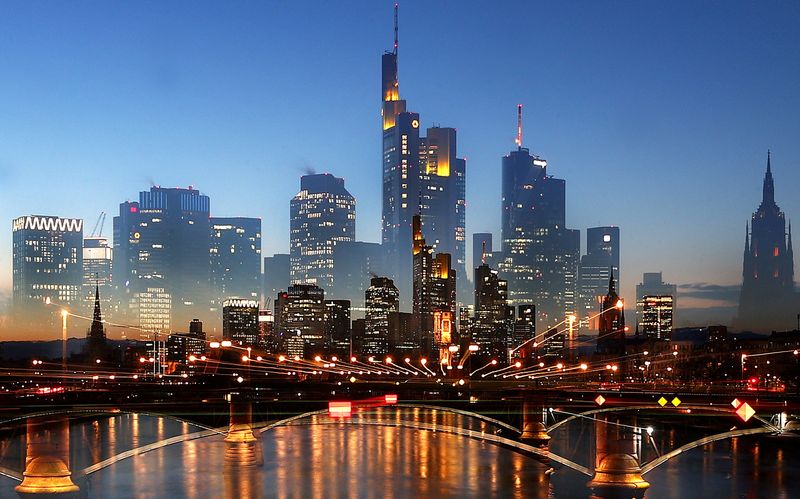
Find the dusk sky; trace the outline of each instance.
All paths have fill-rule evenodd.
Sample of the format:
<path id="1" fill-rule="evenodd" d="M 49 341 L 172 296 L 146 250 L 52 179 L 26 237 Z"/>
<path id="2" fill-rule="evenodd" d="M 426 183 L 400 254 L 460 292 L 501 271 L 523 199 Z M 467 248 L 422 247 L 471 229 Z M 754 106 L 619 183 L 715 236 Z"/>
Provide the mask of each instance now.
<path id="1" fill-rule="evenodd" d="M 777 202 L 790 220 L 800 220 L 800 45 L 799 2 L 494 2 L 402 2 L 400 6 L 399 76 L 401 97 L 421 116 L 423 128 L 435 124 L 458 128 L 458 153 L 467 159 L 467 232 L 491 231 L 499 238 L 501 157 L 514 147 L 517 103 L 524 104 L 524 145 L 548 160 L 550 174 L 567 180 L 567 223 L 576 230 L 602 224 L 621 226 L 623 296 L 631 299 L 642 272 L 663 270 L 666 281 L 682 285 L 679 306 L 698 307 L 731 304 L 697 297 L 730 298 L 740 282 L 745 223 L 760 201 L 767 149 L 772 149 Z M 0 14 L 0 216 L 0 294 L 6 302 L 11 289 L 11 219 L 30 213 L 85 218 L 87 235 L 102 210 L 109 213 L 103 232 L 108 236 L 120 202 L 135 198 L 152 183 L 167 187 L 192 185 L 210 197 L 213 216 L 260 216 L 263 221 L 263 255 L 288 251 L 289 200 L 299 189 L 299 176 L 309 169 L 341 175 L 357 202 L 357 238 L 379 242 L 381 182 L 380 55 L 392 46 L 392 2 L 358 2 L 4 2 Z"/>

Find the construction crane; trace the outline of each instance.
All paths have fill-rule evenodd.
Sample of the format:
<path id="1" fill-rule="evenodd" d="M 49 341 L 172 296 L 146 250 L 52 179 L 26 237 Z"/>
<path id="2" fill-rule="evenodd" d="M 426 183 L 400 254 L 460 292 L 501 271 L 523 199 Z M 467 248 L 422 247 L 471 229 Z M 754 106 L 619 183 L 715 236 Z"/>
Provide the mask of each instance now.
<path id="1" fill-rule="evenodd" d="M 89 237 L 102 237 L 102 232 L 106 216 L 106 212 L 101 211 L 96 223 Z M 99 231 L 98 229 L 99 226 Z"/>

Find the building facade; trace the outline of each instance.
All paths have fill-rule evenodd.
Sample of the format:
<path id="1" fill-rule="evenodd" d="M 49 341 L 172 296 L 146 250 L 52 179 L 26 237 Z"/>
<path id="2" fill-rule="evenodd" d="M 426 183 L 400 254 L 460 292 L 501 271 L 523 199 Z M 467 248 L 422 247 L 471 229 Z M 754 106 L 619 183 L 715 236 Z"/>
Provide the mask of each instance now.
<path id="1" fill-rule="evenodd" d="M 479 355 L 500 359 L 505 359 L 512 340 L 511 333 L 513 310 L 508 304 L 508 295 L 507 282 L 498 276 L 498 272 L 483 263 L 475 269 L 474 280 L 474 316 L 470 324 L 471 341 L 479 346 Z"/>
<path id="2" fill-rule="evenodd" d="M 620 235 L 619 227 L 606 226 L 587 229 L 587 253 L 581 257 L 579 269 L 578 286 L 578 300 L 579 306 L 577 315 L 580 329 L 585 332 L 592 331 L 597 331 L 599 318 L 597 311 L 607 291 L 608 280 L 613 273 L 615 277 L 615 288 L 620 289 L 619 279 L 620 251 L 619 247 Z"/>
<path id="3" fill-rule="evenodd" d="M 290 285 L 287 291 L 280 292 L 275 303 L 275 315 L 277 332 L 283 347 L 288 353 L 297 352 L 299 342 L 304 353 L 315 351 L 320 354 L 324 349 L 326 308 L 325 303 L 325 293 L 323 289 L 315 285 L 305 284 Z M 289 348 L 290 344 L 293 350 Z"/>
<path id="4" fill-rule="evenodd" d="M 259 331 L 259 302 L 255 300 L 234 298 L 232 299 L 227 299 L 223 302 L 222 315 L 222 324 L 223 338 L 230 340 L 235 346 L 250 347 L 254 347 L 258 346 Z"/>
<path id="5" fill-rule="evenodd" d="M 362 353 L 366 355 L 384 355 L 389 353 L 391 336 L 390 321 L 390 315 L 399 311 L 399 292 L 393 281 L 386 277 L 373 277 L 369 288 L 365 292 L 365 330 L 362 348 Z"/>
<path id="6" fill-rule="evenodd" d="M 673 295 L 644 295 L 639 303 L 637 303 L 637 311 L 640 307 L 642 311 L 641 318 L 637 324 L 637 330 L 639 335 L 647 339 L 658 340 L 670 340 L 672 335 L 673 325 Z"/>
<path id="7" fill-rule="evenodd" d="M 217 304 L 226 299 L 235 297 L 253 300 L 260 300 L 261 269 L 261 219 L 241 217 L 212 217 L 210 221 L 211 234 L 209 255 L 211 268 L 210 274 L 213 299 Z"/>

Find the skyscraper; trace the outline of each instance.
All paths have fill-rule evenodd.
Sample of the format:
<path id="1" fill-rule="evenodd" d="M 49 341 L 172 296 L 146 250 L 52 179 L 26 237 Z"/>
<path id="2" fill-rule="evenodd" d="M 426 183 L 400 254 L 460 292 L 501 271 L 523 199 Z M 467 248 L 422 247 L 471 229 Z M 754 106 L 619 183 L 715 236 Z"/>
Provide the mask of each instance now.
<path id="1" fill-rule="evenodd" d="M 641 316 L 637 324 L 637 330 L 640 335 L 647 339 L 662 340 L 670 340 L 673 328 L 673 296 L 669 295 L 645 295 L 637 305 L 637 310 L 640 305 L 642 311 Z"/>
<path id="2" fill-rule="evenodd" d="M 325 350 L 330 353 L 336 353 L 340 355 L 349 355 L 350 346 L 351 320 L 351 304 L 350 300 L 329 299 L 324 300 L 325 308 Z"/>
<path id="3" fill-rule="evenodd" d="M 210 273 L 209 256 L 210 250 L 209 197 L 192 188 L 162 188 L 157 186 L 139 193 L 139 202 L 121 202 L 119 215 L 114 218 L 113 283 L 124 321 L 137 323 L 144 328 L 156 327 L 169 329 L 170 324 L 184 324 L 197 317 L 210 319 Z M 162 319 L 154 322 L 142 317 L 156 315 Z M 162 320 L 165 315 L 170 321 Z"/>
<path id="4" fill-rule="evenodd" d="M 324 350 L 325 322 L 326 309 L 325 304 L 325 293 L 323 289 L 315 285 L 305 284 L 290 285 L 287 291 L 279 293 L 275 306 L 276 327 L 282 343 L 288 353 L 302 351 L 297 355 L 302 355 L 306 350 L 320 353 Z M 286 342 L 291 343 L 291 350 Z"/>
<path id="5" fill-rule="evenodd" d="M 31 215 L 15 218 L 12 225 L 12 286 L 13 308 L 16 326 L 20 329 L 37 332 L 60 323 L 59 308 L 46 306 L 48 300 L 54 305 L 82 311 L 83 262 L 82 258 L 83 220 L 48 216 Z"/>
<path id="6" fill-rule="evenodd" d="M 276 299 L 278 292 L 287 288 L 290 283 L 290 254 L 274 254 L 263 259 L 263 269 L 262 292 L 265 306 L 270 306 L 268 302 Z"/>
<path id="7" fill-rule="evenodd" d="M 94 305 L 96 287 L 99 287 L 101 302 L 108 315 L 110 310 L 111 298 L 112 263 L 112 250 L 109 244 L 108 238 L 91 236 L 84 239 L 82 252 L 83 258 L 83 296 L 89 309 Z"/>
<path id="8" fill-rule="evenodd" d="M 641 326 L 643 318 L 644 296 L 669 296 L 672 298 L 671 307 L 672 308 L 670 320 L 674 324 L 675 312 L 677 305 L 677 285 L 663 282 L 662 272 L 647 272 L 643 274 L 642 282 L 636 286 L 636 318 L 637 330 L 641 330 Z"/>
<path id="9" fill-rule="evenodd" d="M 365 292 L 365 330 L 361 353 L 368 355 L 384 355 L 389 353 L 390 341 L 390 314 L 399 311 L 399 292 L 391 279 L 384 277 L 373 277 L 369 288 Z"/>
<path id="10" fill-rule="evenodd" d="M 587 253 L 581 257 L 579 270 L 578 285 L 578 293 L 579 307 L 577 316 L 579 321 L 580 328 L 585 331 L 597 331 L 599 317 L 596 312 L 607 290 L 608 281 L 611 275 L 615 275 L 615 287 L 619 288 L 619 245 L 620 235 L 618 227 L 610 226 L 606 227 L 587 228 Z"/>
<path id="11" fill-rule="evenodd" d="M 480 347 L 479 355 L 505 360 L 507 349 L 511 341 L 511 331 L 512 323 L 510 319 L 513 315 L 513 309 L 508 305 L 507 282 L 498 276 L 498 272 L 485 264 L 482 264 L 475 269 L 474 282 L 474 306 L 475 310 L 474 317 L 470 324 L 471 340 Z"/>
<path id="12" fill-rule="evenodd" d="M 537 156 L 531 155 L 528 149 L 522 147 L 521 106 L 518 106 L 518 148 L 504 156 L 502 162 L 502 230 L 503 260 L 499 266 L 502 276 L 508 280 L 510 301 L 515 305 L 532 303 L 536 305 L 537 327 L 549 327 L 562 321 L 567 315 L 576 312 L 577 277 L 580 246 L 580 231 L 565 228 L 565 181 L 547 175 L 547 161 Z"/>
<path id="13" fill-rule="evenodd" d="M 326 290 L 330 296 L 349 300 L 355 303 L 362 303 L 364 292 L 370 285 L 371 275 L 385 275 L 390 272 L 383 246 L 377 243 L 358 241 L 337 243 L 334 250 L 333 286 L 330 291 Z"/>
<path id="14" fill-rule="evenodd" d="M 290 278 L 292 283 L 315 284 L 329 291 L 333 285 L 334 249 L 337 243 L 355 241 L 355 198 L 345 189 L 344 180 L 329 174 L 315 174 L 301 176 L 301 191 L 290 201 Z"/>
<path id="15" fill-rule="evenodd" d="M 220 304 L 224 299 L 234 297 L 259 300 L 260 296 L 261 264 L 261 219 L 240 217 L 214 217 L 210 219 L 211 231 L 210 255 L 211 275 L 211 284 L 214 300 Z"/>
<path id="16" fill-rule="evenodd" d="M 255 300 L 233 298 L 235 299 L 226 299 L 223 303 L 223 308 L 222 319 L 223 325 L 222 329 L 224 338 L 231 341 L 234 345 L 246 347 L 254 347 L 258 345 L 259 327 L 258 319 L 259 307 L 259 302 Z"/>
<path id="17" fill-rule="evenodd" d="M 451 268 L 451 259 L 449 254 L 441 253 L 435 255 L 423 236 L 421 218 L 418 214 L 413 219 L 413 313 L 419 333 L 419 341 L 423 354 L 432 359 L 439 359 L 443 352 L 446 356 L 447 347 L 455 341 L 454 317 L 456 301 L 456 271 Z"/>
<path id="18" fill-rule="evenodd" d="M 794 289 L 793 254 L 790 224 L 787 233 L 785 216 L 776 203 L 774 195 L 774 182 L 771 170 L 771 156 L 768 152 L 766 173 L 763 182 L 761 203 L 751 218 L 749 230 L 746 234 L 743 263 L 743 281 L 736 324 L 738 328 L 758 331 L 779 330 L 787 329 L 793 325 L 793 320 L 797 311 L 798 299 Z"/>

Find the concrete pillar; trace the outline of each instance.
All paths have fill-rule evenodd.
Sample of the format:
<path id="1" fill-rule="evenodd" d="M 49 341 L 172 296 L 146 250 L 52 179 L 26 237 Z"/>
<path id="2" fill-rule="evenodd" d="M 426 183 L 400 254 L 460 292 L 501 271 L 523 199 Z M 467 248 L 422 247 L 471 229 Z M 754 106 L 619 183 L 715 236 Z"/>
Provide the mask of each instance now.
<path id="1" fill-rule="evenodd" d="M 53 416 L 55 417 L 30 419 L 27 421 L 26 436 L 26 451 L 25 466 L 22 483 L 15 488 L 20 497 L 56 497 L 61 498 L 72 497 L 80 488 L 73 483 L 69 463 L 69 419 L 65 416 Z"/>
<path id="2" fill-rule="evenodd" d="M 264 463 L 259 440 L 254 433 L 252 427 L 252 403 L 237 394 L 231 394 L 230 405 L 230 418 L 229 431 L 224 440 L 226 444 L 225 461 L 226 468 L 246 468 L 258 466 Z"/>
<path id="3" fill-rule="evenodd" d="M 640 466 L 637 458 L 636 445 L 639 437 L 634 428 L 613 424 L 619 422 L 612 416 L 604 415 L 597 418 L 595 424 L 595 438 L 596 444 L 594 477 L 587 484 L 594 492 L 596 496 L 606 498 L 619 498 L 643 497 L 645 490 L 649 487 L 649 483 L 643 479 Z"/>
<path id="4" fill-rule="evenodd" d="M 542 400 L 530 394 L 525 394 L 523 398 L 522 417 L 523 415 L 522 433 L 520 436 L 520 440 L 538 447 L 546 448 L 551 437 L 547 434 L 544 422 L 544 405 Z"/>

